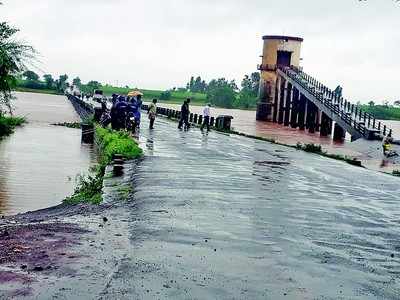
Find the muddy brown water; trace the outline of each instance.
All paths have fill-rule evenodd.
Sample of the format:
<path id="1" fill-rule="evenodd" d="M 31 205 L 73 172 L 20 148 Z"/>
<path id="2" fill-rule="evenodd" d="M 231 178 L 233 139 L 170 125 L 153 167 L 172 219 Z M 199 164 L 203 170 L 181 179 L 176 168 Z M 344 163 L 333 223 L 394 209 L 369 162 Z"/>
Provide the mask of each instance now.
<path id="1" fill-rule="evenodd" d="M 363 162 L 361 163 L 370 169 L 390 173 L 394 170 L 400 169 L 400 158 L 392 159 L 383 158 L 380 141 L 369 141 L 361 139 L 351 143 L 351 136 L 347 134 L 345 141 L 341 142 L 333 141 L 331 136 L 325 137 L 321 137 L 319 132 L 310 133 L 306 130 L 303 131 L 276 123 L 256 121 L 256 112 L 251 110 L 228 109 L 212 107 L 211 112 L 212 116 L 216 117 L 219 115 L 229 115 L 233 116 L 232 125 L 233 129 L 240 132 L 261 137 L 271 138 L 281 143 L 292 145 L 299 143 L 305 144 L 309 143 L 320 144 L 324 150 L 332 154 L 355 157 Z M 386 120 L 381 122 L 391 128 L 396 139 L 400 139 L 400 121 L 395 121 Z M 157 106 L 180 110 L 180 105 L 161 102 Z M 192 105 L 190 108 L 191 112 L 198 114 L 202 114 L 203 107 Z M 394 145 L 394 149 L 400 153 L 400 147 Z"/>
<path id="2" fill-rule="evenodd" d="M 64 96 L 48 95 L 28 93 L 16 93 L 15 110 L 16 114 L 26 116 L 28 123 L 22 127 L 16 129 L 15 133 L 0 141 L 0 214 L 9 215 L 48 207 L 59 204 L 64 198 L 72 193 L 76 183 L 76 176 L 86 172 L 91 163 L 96 160 L 92 146 L 81 144 L 81 130 L 49 125 L 58 122 L 79 122 L 79 117 L 75 112 L 72 106 Z"/>

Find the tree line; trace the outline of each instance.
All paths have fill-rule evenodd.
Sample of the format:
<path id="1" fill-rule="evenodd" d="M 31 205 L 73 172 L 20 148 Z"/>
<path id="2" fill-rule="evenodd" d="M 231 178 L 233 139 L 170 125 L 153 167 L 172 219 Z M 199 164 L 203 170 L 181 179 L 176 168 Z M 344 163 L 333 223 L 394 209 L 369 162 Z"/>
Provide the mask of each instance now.
<path id="1" fill-rule="evenodd" d="M 43 89 L 52 90 L 56 91 L 60 93 L 64 93 L 66 89 L 70 87 L 71 85 L 68 81 L 69 78 L 67 74 L 59 75 L 56 80 L 51 74 L 44 74 L 41 79 L 38 74 L 31 70 L 27 70 L 18 76 L 19 81 L 18 79 L 17 83 L 18 87 L 33 89 Z M 91 80 L 84 85 L 79 77 L 72 78 L 72 85 L 78 87 L 82 91 L 89 94 L 93 93 L 93 90 L 101 88 L 101 83 L 97 81 Z"/>
<path id="2" fill-rule="evenodd" d="M 208 101 L 215 106 L 227 108 L 243 108 L 247 109 L 256 107 L 260 79 L 260 75 L 258 72 L 254 72 L 249 75 L 246 74 L 243 78 L 240 84 L 240 89 L 234 80 L 228 80 L 224 78 L 213 79 L 208 83 L 199 76 L 195 78 L 192 76 L 186 86 L 187 90 L 193 93 L 205 93 Z"/>

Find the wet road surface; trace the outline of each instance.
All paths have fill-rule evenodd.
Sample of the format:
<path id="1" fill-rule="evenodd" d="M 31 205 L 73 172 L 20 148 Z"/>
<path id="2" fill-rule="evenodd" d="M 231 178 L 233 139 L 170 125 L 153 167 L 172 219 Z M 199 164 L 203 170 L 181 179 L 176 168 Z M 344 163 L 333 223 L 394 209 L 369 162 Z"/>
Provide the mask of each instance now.
<path id="1" fill-rule="evenodd" d="M 178 299 L 400 299 L 400 233 L 399 182 L 397 178 L 350 166 L 344 163 L 250 139 L 213 133 L 204 136 L 196 129 L 186 132 L 175 130 L 176 124 L 158 118 L 154 132 L 143 128 L 141 141 L 146 153 L 146 159 L 139 164 L 134 176 L 135 188 L 134 198 L 135 206 L 131 216 L 129 226 L 132 254 L 122 261 L 109 283 L 105 296 L 111 298 L 126 294 L 141 299 L 167 298 Z"/>
<path id="2" fill-rule="evenodd" d="M 64 269 L 71 269 L 70 273 L 37 276 L 38 283 L 31 284 L 36 299 L 360 299 L 400 299 L 400 232 L 399 179 L 391 176 L 356 167 L 337 161 L 256 140 L 214 133 L 203 136 L 197 128 L 185 133 L 176 129 L 176 124 L 159 118 L 154 131 L 147 130 L 147 121 L 143 122 L 140 142 L 145 151 L 145 158 L 129 168 L 128 179 L 132 182 L 133 192 L 127 201 L 120 201 L 106 211 L 92 216 L 65 218 L 67 222 L 77 223 L 90 232 L 79 239 L 79 245 L 65 251 L 76 259 L 65 264 Z M 104 214 L 108 217 L 107 223 L 101 221 Z"/>

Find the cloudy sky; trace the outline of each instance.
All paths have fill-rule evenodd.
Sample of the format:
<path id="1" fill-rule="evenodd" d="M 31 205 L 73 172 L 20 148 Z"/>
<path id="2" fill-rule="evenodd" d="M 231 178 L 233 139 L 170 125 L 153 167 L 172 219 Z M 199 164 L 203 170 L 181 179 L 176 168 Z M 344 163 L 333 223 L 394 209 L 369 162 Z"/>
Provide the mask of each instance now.
<path id="1" fill-rule="evenodd" d="M 40 69 L 44 72 L 58 75 L 64 73 L 72 77 L 79 76 L 84 81 L 97 80 L 103 83 L 126 85 L 143 88 L 165 89 L 177 86 L 184 86 L 191 75 L 200 75 L 207 80 L 218 77 L 240 80 L 244 74 L 255 71 L 262 49 L 262 36 L 266 34 L 290 35 L 303 37 L 302 61 L 303 69 L 333 88 L 339 84 L 343 86 L 345 96 L 354 101 L 383 100 L 400 100 L 400 5 L 391 0 L 370 0 L 363 2 L 354 0 L 148 0 L 3 0 L 4 5 L 0 7 L 0 21 L 7 20 L 21 29 L 20 38 L 32 44 L 40 53 Z"/>

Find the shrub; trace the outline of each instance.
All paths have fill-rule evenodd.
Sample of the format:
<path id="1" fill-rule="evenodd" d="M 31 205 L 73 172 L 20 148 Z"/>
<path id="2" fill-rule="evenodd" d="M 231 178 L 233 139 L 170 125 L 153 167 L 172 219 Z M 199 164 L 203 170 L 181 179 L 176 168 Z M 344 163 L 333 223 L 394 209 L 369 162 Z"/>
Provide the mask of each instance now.
<path id="1" fill-rule="evenodd" d="M 1 116 L 0 114 L 0 137 L 8 135 L 12 133 L 14 128 L 21 125 L 26 122 L 25 118 L 21 117 L 9 117 Z"/>
<path id="2" fill-rule="evenodd" d="M 318 153 L 322 153 L 322 149 L 321 145 L 316 145 L 312 143 L 310 144 L 305 144 L 302 148 L 303 150 L 307 152 Z"/>
<path id="3" fill-rule="evenodd" d="M 123 131 L 114 131 L 110 129 L 103 128 L 97 125 L 95 128 L 96 139 L 99 144 L 100 148 L 100 152 L 104 163 L 108 164 L 112 159 L 114 154 L 119 154 L 128 159 L 139 158 L 142 154 L 142 150 L 128 133 Z"/>
<path id="4" fill-rule="evenodd" d="M 160 100 L 170 100 L 171 98 L 171 92 L 169 91 L 165 91 L 164 93 L 163 91 L 160 95 Z"/>

